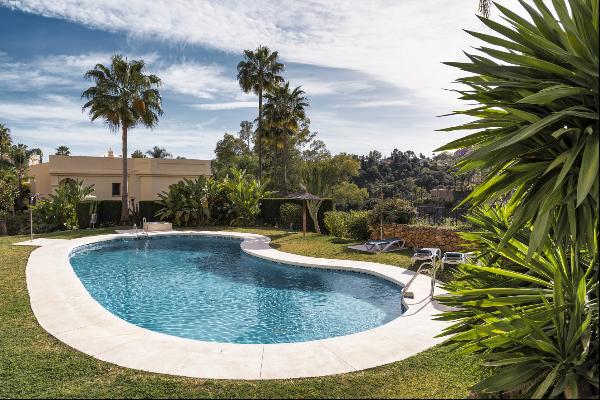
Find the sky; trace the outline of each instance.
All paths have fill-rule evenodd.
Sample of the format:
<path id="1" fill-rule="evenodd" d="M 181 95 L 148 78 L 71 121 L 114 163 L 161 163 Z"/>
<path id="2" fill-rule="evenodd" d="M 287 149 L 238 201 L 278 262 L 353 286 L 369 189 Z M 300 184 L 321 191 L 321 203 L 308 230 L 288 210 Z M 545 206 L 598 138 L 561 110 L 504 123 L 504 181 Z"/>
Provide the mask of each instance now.
<path id="1" fill-rule="evenodd" d="M 463 53 L 478 43 L 462 29 L 487 31 L 476 17 L 477 0 L 275 0 L 271 1 L 197 0 L 0 0 L 0 121 L 10 128 L 14 141 L 41 148 L 45 154 L 52 154 L 59 145 L 68 145 L 73 155 L 102 155 L 110 148 L 120 155 L 120 136 L 112 132 L 100 121 L 91 122 L 82 108 L 81 94 L 90 84 L 82 76 L 97 63 L 108 63 L 112 54 L 121 54 L 131 59 L 145 59 L 149 71 L 161 77 L 164 115 L 155 129 L 136 128 L 129 132 L 129 149 L 146 151 L 157 144 L 178 157 L 213 159 L 215 145 L 225 132 L 236 133 L 242 120 L 254 120 L 257 115 L 257 96 L 241 92 L 236 79 L 236 68 L 244 50 L 263 45 L 278 51 L 285 68 L 284 78 L 305 91 L 310 103 L 308 111 L 312 129 L 333 153 L 365 154 L 372 150 L 389 153 L 395 148 L 430 155 L 434 149 L 461 135 L 435 131 L 464 121 L 454 117 L 438 117 L 466 106 L 451 89 L 457 88 L 452 82 L 463 74 L 441 62 L 465 60 Z"/>

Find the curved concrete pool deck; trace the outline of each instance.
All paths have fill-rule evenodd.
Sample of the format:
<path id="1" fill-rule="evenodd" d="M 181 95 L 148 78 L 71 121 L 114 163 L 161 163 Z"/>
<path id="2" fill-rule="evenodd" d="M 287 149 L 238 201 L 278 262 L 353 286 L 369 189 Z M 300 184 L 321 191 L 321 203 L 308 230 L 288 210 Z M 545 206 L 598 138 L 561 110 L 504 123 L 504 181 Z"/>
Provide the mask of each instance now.
<path id="1" fill-rule="evenodd" d="M 69 346 L 95 358 L 122 366 L 151 372 L 199 378 L 230 379 L 280 379 L 323 376 L 362 370 L 405 359 L 442 341 L 435 337 L 448 323 L 432 320 L 432 316 L 444 310 L 443 306 L 429 299 L 430 277 L 419 275 L 410 287 L 416 299 L 406 299 L 409 310 L 401 316 L 382 326 L 350 335 L 306 342 L 282 344 L 241 344 L 209 342 L 177 337 L 155 332 L 129 323 L 112 314 L 93 299 L 76 275 L 69 262 L 69 254 L 75 248 L 82 245 L 132 235 L 122 234 L 110 234 L 71 240 L 47 240 L 29 256 L 26 274 L 32 309 L 40 325 L 49 333 Z M 307 257 L 282 252 L 269 247 L 270 239 L 261 235 L 231 232 L 217 232 L 178 231 L 155 233 L 150 235 L 200 235 L 243 239 L 241 249 L 248 254 L 273 261 L 305 267 L 338 269 L 372 274 L 400 284 L 407 283 L 415 273 L 398 267 L 368 262 Z"/>

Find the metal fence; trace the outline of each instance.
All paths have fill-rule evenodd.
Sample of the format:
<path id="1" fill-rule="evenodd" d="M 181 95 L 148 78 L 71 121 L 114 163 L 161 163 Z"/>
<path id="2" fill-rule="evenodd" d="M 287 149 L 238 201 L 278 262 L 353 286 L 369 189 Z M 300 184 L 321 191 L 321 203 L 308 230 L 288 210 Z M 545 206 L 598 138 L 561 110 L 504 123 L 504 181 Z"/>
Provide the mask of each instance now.
<path id="1" fill-rule="evenodd" d="M 417 206 L 417 213 L 419 218 L 424 220 L 433 225 L 441 224 L 444 220 L 449 219 L 456 224 L 465 220 L 464 216 L 467 212 L 467 208 L 463 207 L 455 209 L 451 206 L 442 206 L 424 205 L 422 206 Z"/>

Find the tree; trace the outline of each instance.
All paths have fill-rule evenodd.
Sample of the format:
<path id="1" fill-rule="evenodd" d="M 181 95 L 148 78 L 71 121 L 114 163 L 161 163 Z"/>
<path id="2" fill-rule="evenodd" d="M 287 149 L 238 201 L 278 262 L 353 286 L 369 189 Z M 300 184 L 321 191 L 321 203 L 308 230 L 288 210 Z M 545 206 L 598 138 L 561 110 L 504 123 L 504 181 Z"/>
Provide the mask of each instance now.
<path id="1" fill-rule="evenodd" d="M 28 146 L 24 144 L 18 144 L 11 147 L 9 156 L 13 164 L 17 174 L 17 185 L 19 194 L 16 200 L 16 210 L 19 211 L 23 209 L 24 205 L 23 199 L 24 195 L 23 185 L 28 169 L 30 160 L 32 156 L 36 155 L 41 158 L 43 154 L 41 149 L 37 148 L 28 148 Z"/>
<path id="2" fill-rule="evenodd" d="M 282 162 L 283 176 L 281 188 L 283 194 L 287 194 L 287 182 L 288 150 L 290 138 L 297 134 L 301 128 L 301 122 L 306 119 L 305 109 L 309 106 L 303 90 L 299 87 L 291 89 L 288 81 L 283 85 L 274 87 L 270 92 L 265 95 L 267 102 L 264 107 L 264 127 L 271 133 L 271 137 L 273 141 L 281 140 L 283 149 L 283 158 Z"/>
<path id="3" fill-rule="evenodd" d="M 83 109 L 89 109 L 89 115 L 92 121 L 102 118 L 112 131 L 121 130 L 122 148 L 122 199 L 121 222 L 126 224 L 129 218 L 127 164 L 127 147 L 128 131 L 139 125 L 149 128 L 155 127 L 162 113 L 161 98 L 158 88 L 162 82 L 156 75 L 146 74 L 144 60 L 133 60 L 129 62 L 120 55 L 112 55 L 111 64 L 107 67 L 99 63 L 91 70 L 87 71 L 84 77 L 95 84 L 83 92 L 82 97 L 89 100 L 84 104 Z"/>
<path id="4" fill-rule="evenodd" d="M 7 234 L 7 225 L 6 221 L 9 214 L 14 211 L 15 201 L 19 193 L 16 181 L 13 176 L 9 176 L 10 172 L 1 172 L 0 175 L 0 236 Z"/>
<path id="5" fill-rule="evenodd" d="M 332 187 L 331 194 L 333 201 L 335 206 L 346 208 L 350 206 L 355 206 L 360 204 L 364 202 L 369 196 L 368 191 L 364 188 L 359 188 L 356 184 L 349 182 L 340 182 Z"/>
<path id="6" fill-rule="evenodd" d="M 131 154 L 131 158 L 146 158 L 147 156 L 140 150 L 136 150 Z"/>
<path id="7" fill-rule="evenodd" d="M 483 180 L 466 200 L 472 208 L 468 219 L 478 230 L 465 236 L 476 246 L 477 263 L 461 266 L 455 281 L 446 285 L 452 294 L 441 301 L 459 308 L 446 314 L 442 318 L 456 322 L 445 331 L 462 350 L 480 353 L 488 365 L 494 367 L 492 375 L 475 387 L 485 393 L 519 389 L 519 397 L 545 398 L 550 397 L 581 398 L 598 397 L 598 192 L 599 128 L 598 89 L 599 17 L 597 0 L 555 0 L 552 12 L 542 1 L 520 2 L 530 16 L 524 18 L 496 3 L 508 26 L 480 17 L 493 33 L 468 32 L 485 43 L 476 55 L 468 55 L 469 63 L 448 63 L 469 73 L 458 81 L 468 88 L 459 91 L 463 99 L 476 106 L 455 113 L 473 117 L 474 121 L 445 130 L 451 131 L 463 129 L 476 131 L 445 146 L 441 150 L 473 147 L 458 165 L 461 171 L 484 169 Z"/>
<path id="8" fill-rule="evenodd" d="M 493 0 L 479 0 L 478 5 L 478 10 L 481 15 L 486 18 L 490 18 L 491 11 L 493 4 Z"/>
<path id="9" fill-rule="evenodd" d="M 306 190 L 311 194 L 324 198 L 331 195 L 332 188 L 337 184 L 347 180 L 358 173 L 359 161 L 348 154 L 341 153 L 329 159 L 317 161 L 308 161 L 303 164 L 301 172 L 302 180 Z M 315 230 L 320 234 L 320 229 L 317 216 L 322 200 L 308 200 L 307 205 L 310 214 L 315 226 Z"/>
<path id="10" fill-rule="evenodd" d="M 211 168 L 215 177 L 224 178 L 232 168 L 244 170 L 253 172 L 256 171 L 256 159 L 248 147 L 244 140 L 231 134 L 225 133 L 222 139 L 218 141 L 214 151 L 216 156 L 211 164 Z"/>
<path id="11" fill-rule="evenodd" d="M 8 161 L 4 159 L 10 150 L 10 146 L 12 145 L 12 139 L 10 133 L 10 129 L 5 126 L 4 124 L 0 124 L 0 167 L 4 168 L 4 164 Z"/>
<path id="12" fill-rule="evenodd" d="M 161 148 L 157 146 L 155 146 L 150 150 L 146 151 L 146 155 L 150 156 L 150 158 L 160 158 L 158 159 L 172 158 L 172 154 L 168 152 L 167 152 L 165 148 Z"/>
<path id="13" fill-rule="evenodd" d="M 70 151 L 69 147 L 65 146 L 66 145 L 62 145 L 56 148 L 55 156 L 56 155 L 70 156 Z"/>
<path id="14" fill-rule="evenodd" d="M 238 133 L 238 137 L 246 142 L 249 149 L 251 148 L 251 142 L 254 142 L 255 137 L 255 133 L 253 129 L 253 123 L 250 121 L 242 121 L 240 124 L 240 130 Z"/>
<path id="15" fill-rule="evenodd" d="M 331 158 L 331 152 L 326 148 L 326 144 L 321 140 L 313 140 L 310 144 L 307 149 L 302 152 L 302 159 L 305 161 L 311 161 L 313 162 L 325 160 Z"/>
<path id="16" fill-rule="evenodd" d="M 395 148 L 389 156 L 385 157 L 378 151 L 371 151 L 368 155 L 359 157 L 360 163 L 359 175 L 352 179 L 358 186 L 366 188 L 372 196 L 379 196 L 382 191 L 386 198 L 400 197 L 414 202 L 424 200 L 430 197 L 428 193 L 432 188 L 454 186 L 455 178 L 453 174 L 454 168 L 460 156 L 450 152 L 443 153 L 432 158 L 421 154 L 417 156 L 413 151 L 400 151 Z M 461 173 L 458 179 L 466 179 L 467 173 Z"/>
<path id="17" fill-rule="evenodd" d="M 284 80 L 281 75 L 284 69 L 284 65 L 278 61 L 278 51 L 271 52 L 269 48 L 264 46 L 259 46 L 255 51 L 249 50 L 244 50 L 244 57 L 237 67 L 238 74 L 237 78 L 241 88 L 246 94 L 251 92 L 258 95 L 258 126 L 257 131 L 258 159 L 258 178 L 262 181 L 262 124 L 263 102 L 263 93 L 271 90 Z"/>

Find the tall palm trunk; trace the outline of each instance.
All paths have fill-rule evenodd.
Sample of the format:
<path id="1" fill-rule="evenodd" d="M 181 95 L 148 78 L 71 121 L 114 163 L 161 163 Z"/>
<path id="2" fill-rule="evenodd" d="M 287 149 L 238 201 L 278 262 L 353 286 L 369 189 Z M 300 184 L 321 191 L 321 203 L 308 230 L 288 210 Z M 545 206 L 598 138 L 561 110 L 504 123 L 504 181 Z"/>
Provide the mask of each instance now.
<path id="1" fill-rule="evenodd" d="M 284 133 L 283 154 L 283 194 L 287 196 L 287 174 L 288 154 L 288 137 L 287 133 Z"/>
<path id="2" fill-rule="evenodd" d="M 120 223 L 123 225 L 128 224 L 129 220 L 128 197 L 128 175 L 127 142 L 127 128 L 124 124 L 122 130 L 122 180 L 121 189 L 122 205 Z"/>
<path id="3" fill-rule="evenodd" d="M 17 189 L 18 195 L 16 200 L 16 204 L 15 210 L 20 211 L 24 208 L 23 195 L 23 186 L 22 182 L 24 178 L 24 169 L 23 164 L 20 164 L 18 168 L 17 185 Z"/>
<path id="4" fill-rule="evenodd" d="M 258 150 L 258 170 L 259 168 L 258 175 L 259 181 L 262 182 L 262 85 L 260 85 L 258 96 L 259 96 L 259 105 L 258 126 L 257 130 Z"/>

